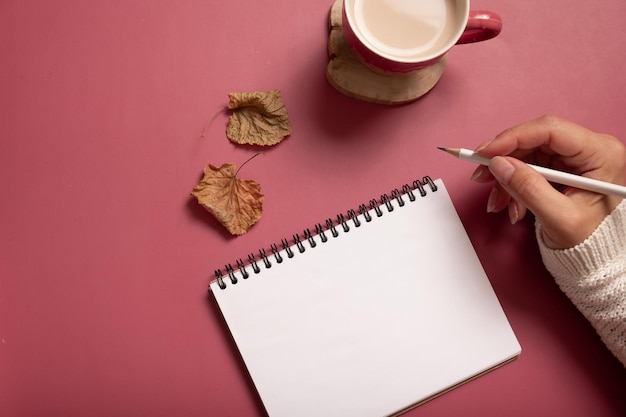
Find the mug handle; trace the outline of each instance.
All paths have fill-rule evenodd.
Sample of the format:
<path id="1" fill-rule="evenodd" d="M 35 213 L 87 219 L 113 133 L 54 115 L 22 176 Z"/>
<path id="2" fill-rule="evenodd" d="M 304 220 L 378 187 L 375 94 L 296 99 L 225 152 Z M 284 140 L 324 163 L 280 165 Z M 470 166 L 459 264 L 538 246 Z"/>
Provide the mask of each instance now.
<path id="1" fill-rule="evenodd" d="M 478 42 L 493 38 L 499 34 L 502 29 L 502 20 L 500 16 L 494 12 L 481 10 L 477 10 L 475 11 L 470 11 L 467 25 L 457 44 L 464 44 Z"/>

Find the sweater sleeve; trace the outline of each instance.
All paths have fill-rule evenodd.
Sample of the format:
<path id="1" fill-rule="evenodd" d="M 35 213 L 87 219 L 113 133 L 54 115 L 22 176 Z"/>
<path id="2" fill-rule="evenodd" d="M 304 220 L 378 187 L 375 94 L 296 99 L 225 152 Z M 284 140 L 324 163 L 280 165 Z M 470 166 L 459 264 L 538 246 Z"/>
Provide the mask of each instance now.
<path id="1" fill-rule="evenodd" d="M 548 248 L 543 241 L 540 222 L 536 222 L 536 236 L 544 264 L 562 290 L 579 310 L 590 322 L 608 348 L 621 362 L 626 368 L 626 199 L 615 208 L 585 241 L 572 248 L 559 250 Z"/>

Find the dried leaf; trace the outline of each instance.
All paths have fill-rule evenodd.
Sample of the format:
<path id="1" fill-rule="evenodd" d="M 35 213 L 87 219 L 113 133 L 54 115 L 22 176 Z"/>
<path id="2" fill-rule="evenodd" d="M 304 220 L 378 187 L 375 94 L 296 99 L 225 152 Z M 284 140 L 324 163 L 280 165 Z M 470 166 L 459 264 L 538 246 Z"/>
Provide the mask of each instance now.
<path id="1" fill-rule="evenodd" d="M 236 175 L 234 164 L 224 164 L 218 168 L 210 164 L 204 168 L 204 177 L 194 188 L 191 194 L 197 199 L 200 204 L 234 235 L 240 235 L 245 233 L 262 217 L 262 205 L 264 197 L 260 191 L 260 186 L 256 181 L 239 179 Z"/>
<path id="2" fill-rule="evenodd" d="M 234 110 L 229 120 L 226 133 L 228 138 L 235 143 L 257 145 L 274 145 L 280 142 L 285 137 L 291 134 L 291 126 L 286 108 L 281 98 L 280 90 L 272 90 L 267 92 L 237 93 L 230 93 L 228 108 Z"/>

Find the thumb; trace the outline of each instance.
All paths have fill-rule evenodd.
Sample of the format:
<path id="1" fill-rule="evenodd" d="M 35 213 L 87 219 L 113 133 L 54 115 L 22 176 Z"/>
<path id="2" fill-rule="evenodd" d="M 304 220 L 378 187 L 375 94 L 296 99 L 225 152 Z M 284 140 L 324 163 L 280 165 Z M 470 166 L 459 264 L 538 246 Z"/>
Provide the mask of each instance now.
<path id="1" fill-rule="evenodd" d="M 554 224 L 559 221 L 559 217 L 563 212 L 563 208 L 570 203 L 569 199 L 552 187 L 547 180 L 532 168 L 523 162 L 515 158 L 497 156 L 492 158 L 489 167 L 490 171 L 496 179 L 513 198 L 526 207 L 538 218 L 541 223 L 548 224 Z"/>

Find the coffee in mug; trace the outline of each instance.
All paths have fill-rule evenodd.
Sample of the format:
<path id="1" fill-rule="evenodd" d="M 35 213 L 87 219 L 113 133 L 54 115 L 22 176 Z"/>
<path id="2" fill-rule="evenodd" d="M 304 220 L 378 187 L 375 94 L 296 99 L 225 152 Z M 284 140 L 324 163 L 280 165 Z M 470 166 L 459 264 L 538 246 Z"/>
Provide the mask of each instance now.
<path id="1" fill-rule="evenodd" d="M 358 57 L 368 66 L 378 71 L 387 72 L 408 72 L 423 68 L 436 62 L 455 44 L 482 41 L 498 35 L 503 24 L 499 16 L 493 12 L 479 11 L 470 11 L 469 0 L 343 0 L 343 27 L 347 41 Z"/>

